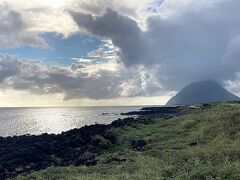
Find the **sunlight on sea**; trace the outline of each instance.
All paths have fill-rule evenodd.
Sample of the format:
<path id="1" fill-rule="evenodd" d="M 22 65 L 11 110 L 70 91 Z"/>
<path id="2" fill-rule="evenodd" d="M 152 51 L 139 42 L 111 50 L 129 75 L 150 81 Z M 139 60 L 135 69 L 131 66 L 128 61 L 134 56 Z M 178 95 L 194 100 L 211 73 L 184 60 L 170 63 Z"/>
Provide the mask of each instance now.
<path id="1" fill-rule="evenodd" d="M 0 108 L 0 136 L 8 136 L 28 134 L 32 134 L 36 135 L 44 133 L 51 133 L 58 134 L 64 131 L 67 131 L 71 129 L 78 128 L 83 126 L 97 123 L 102 124 L 108 124 L 115 120 L 119 118 L 123 118 L 126 116 L 121 116 L 120 113 L 138 110 L 142 107 L 67 107 L 65 108 L 61 107 L 59 108 Z"/>

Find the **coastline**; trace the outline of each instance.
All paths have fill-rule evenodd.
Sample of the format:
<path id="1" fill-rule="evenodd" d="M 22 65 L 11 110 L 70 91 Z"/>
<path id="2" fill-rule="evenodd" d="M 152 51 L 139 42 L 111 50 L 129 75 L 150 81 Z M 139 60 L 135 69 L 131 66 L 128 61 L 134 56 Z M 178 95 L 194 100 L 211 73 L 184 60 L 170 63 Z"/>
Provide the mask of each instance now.
<path id="1" fill-rule="evenodd" d="M 108 177 L 119 179 L 123 178 L 128 179 L 140 179 L 148 177 L 149 173 L 149 179 L 156 177 L 171 178 L 176 173 L 176 178 L 184 179 L 190 176 L 194 178 L 208 177 L 209 172 L 204 170 L 206 163 L 210 164 L 212 168 L 216 168 L 210 172 L 219 175 L 213 177 L 222 177 L 221 172 L 225 175 L 230 173 L 229 177 L 238 177 L 238 155 L 235 149 L 238 149 L 239 137 L 236 133 L 239 132 L 239 126 L 233 125 L 237 123 L 235 117 L 238 117 L 240 109 L 240 104 L 236 102 L 228 103 L 204 104 L 196 106 L 160 107 L 148 107 L 138 111 L 128 113 L 139 117 L 135 118 L 128 118 L 115 120 L 111 124 L 105 125 L 97 124 L 71 130 L 58 135 L 50 134 L 43 134 L 39 136 L 30 135 L 0 138 L 0 179 L 14 178 L 22 180 L 29 179 L 70 179 L 76 176 L 88 179 L 105 179 Z M 225 168 L 224 161 L 226 152 L 230 152 L 230 166 Z M 197 166 L 199 170 L 195 172 L 194 166 L 191 159 L 196 163 L 198 158 L 201 164 Z M 217 151 L 213 151 L 213 143 L 218 142 Z M 228 146 L 233 140 L 235 145 Z M 184 168 L 187 168 L 188 174 L 186 174 Z M 220 168 L 220 173 L 218 167 L 224 167 L 225 169 Z"/>
<path id="2" fill-rule="evenodd" d="M 110 124 L 115 119 L 128 117 L 120 115 L 120 113 L 138 110 L 143 107 L 134 106 L 130 107 L 126 106 L 124 107 L 76 107 L 72 108 L 68 107 L 64 108 L 63 107 L 57 108 L 51 108 L 47 107 L 39 108 L 14 108 L 0 109 L 0 136 L 4 137 L 13 136 L 19 136 L 28 134 L 33 135 L 40 135 L 44 133 L 53 134 L 60 134 L 69 130 L 82 127 L 86 125 L 92 125 L 96 123 L 101 124 Z"/>
<path id="3" fill-rule="evenodd" d="M 116 144 L 117 138 L 114 134 L 109 131 L 112 128 L 116 128 L 129 125 L 138 122 L 148 122 L 153 116 L 158 117 L 162 116 L 167 119 L 171 116 L 179 114 L 180 110 L 178 107 L 171 108 L 161 107 L 147 107 L 135 112 L 124 113 L 124 115 L 137 115 L 137 118 L 129 117 L 122 119 L 115 120 L 110 124 L 105 125 L 101 124 L 96 124 L 82 127 L 82 128 L 70 130 L 57 135 L 45 133 L 41 135 L 27 135 L 8 137 L 0 137 L 0 155 L 1 153 L 0 162 L 0 178 L 11 178 L 17 175 L 25 172 L 38 171 L 53 166 L 67 166 L 71 165 L 78 166 L 82 165 L 91 166 L 98 164 L 95 157 L 115 144 Z"/>

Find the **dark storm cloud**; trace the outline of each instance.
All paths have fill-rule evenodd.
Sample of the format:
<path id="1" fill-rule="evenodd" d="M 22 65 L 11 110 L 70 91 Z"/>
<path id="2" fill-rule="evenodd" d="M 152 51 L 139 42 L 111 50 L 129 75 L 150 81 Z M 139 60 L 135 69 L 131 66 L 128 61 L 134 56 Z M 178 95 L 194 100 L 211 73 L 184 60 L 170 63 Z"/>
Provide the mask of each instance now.
<path id="1" fill-rule="evenodd" d="M 208 79 L 212 79 L 221 82 L 236 78 L 236 74 L 240 69 L 240 13 L 239 9 L 240 5 L 240 1 L 236 0 L 223 0 L 210 3 L 206 1 L 202 3 L 195 1 L 189 2 L 189 6 L 174 9 L 175 5 L 171 10 L 173 14 L 163 18 L 159 15 L 149 17 L 147 20 L 147 31 L 141 30 L 136 22 L 128 17 L 120 14 L 108 8 L 103 16 L 93 16 L 89 14 L 85 14 L 74 12 L 70 12 L 80 29 L 85 29 L 87 32 L 100 37 L 110 39 L 116 47 L 120 49 L 120 57 L 126 66 L 142 64 L 152 68 L 158 65 L 158 80 L 169 89 L 175 90 L 190 82 Z M 162 6 L 168 3 L 178 2 L 171 0 L 163 2 Z"/>
<path id="2" fill-rule="evenodd" d="M 92 34 L 102 37 L 106 38 L 111 39 L 114 45 L 121 49 L 120 55 L 122 60 L 128 65 L 134 63 L 139 62 L 146 61 L 146 58 L 142 52 L 145 52 L 147 48 L 145 45 L 145 40 L 143 36 L 143 33 L 135 21 L 131 19 L 126 16 L 121 16 L 116 12 L 108 8 L 103 16 L 99 16 L 95 17 L 91 14 L 87 14 L 72 12 L 70 13 L 80 28 L 85 28 L 85 29 Z"/>

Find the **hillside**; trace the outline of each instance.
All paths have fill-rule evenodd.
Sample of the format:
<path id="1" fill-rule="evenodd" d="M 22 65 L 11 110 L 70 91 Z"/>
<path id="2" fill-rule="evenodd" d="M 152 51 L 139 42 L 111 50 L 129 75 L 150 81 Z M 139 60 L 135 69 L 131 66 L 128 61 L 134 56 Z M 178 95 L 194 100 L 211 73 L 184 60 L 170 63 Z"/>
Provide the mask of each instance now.
<path id="1" fill-rule="evenodd" d="M 168 101 L 166 105 L 168 106 L 181 105 L 190 105 L 204 103 L 215 102 L 228 101 L 239 100 L 239 97 L 229 92 L 217 83 L 213 81 L 200 81 L 202 82 L 198 82 L 192 83 L 184 87 L 177 95 L 173 97 Z"/>
<path id="2" fill-rule="evenodd" d="M 117 143 L 106 150 L 102 154 L 97 157 L 97 165 L 89 167 L 85 166 L 77 167 L 73 166 L 63 167 L 51 167 L 45 170 L 28 174 L 23 174 L 17 177 L 18 180 L 29 179 L 124 179 L 203 179 L 240 179 L 240 104 L 236 102 L 231 102 L 227 103 L 217 103 L 204 105 L 200 105 L 193 109 L 186 107 L 181 107 L 181 115 L 170 117 L 159 117 L 147 121 L 145 120 L 132 121 L 132 123 L 119 127 L 112 127 L 109 131 L 117 136 Z"/>

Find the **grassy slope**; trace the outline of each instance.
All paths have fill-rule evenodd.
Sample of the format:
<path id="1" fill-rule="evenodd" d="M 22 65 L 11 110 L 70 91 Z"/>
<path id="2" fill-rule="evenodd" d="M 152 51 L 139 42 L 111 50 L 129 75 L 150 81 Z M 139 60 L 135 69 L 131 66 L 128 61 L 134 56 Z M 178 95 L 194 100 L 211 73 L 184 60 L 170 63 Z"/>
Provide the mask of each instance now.
<path id="1" fill-rule="evenodd" d="M 85 179 L 176 179 L 240 179 L 240 104 L 234 103 L 220 103 L 188 115 L 181 116 L 166 120 L 160 119 L 153 120 L 153 122 L 146 124 L 137 123 L 129 127 L 111 129 L 119 136 L 118 144 L 100 157 L 98 157 L 99 161 L 98 165 L 93 167 L 71 167 L 51 168 L 38 172 L 34 172 L 29 175 L 22 175 L 17 177 L 17 179 Z M 144 139 L 148 142 L 143 151 L 139 152 L 131 150 L 131 140 Z M 112 157 L 125 158 L 128 160 L 120 164 L 117 163 L 109 164 L 103 162 Z M 195 146 L 188 145 L 193 142 L 197 142 L 199 144 Z"/>

